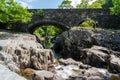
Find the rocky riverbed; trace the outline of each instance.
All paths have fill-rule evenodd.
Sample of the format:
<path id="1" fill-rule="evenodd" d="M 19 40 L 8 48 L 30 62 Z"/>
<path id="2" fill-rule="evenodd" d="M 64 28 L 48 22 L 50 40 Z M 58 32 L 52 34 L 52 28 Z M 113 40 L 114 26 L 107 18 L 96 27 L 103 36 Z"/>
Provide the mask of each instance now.
<path id="1" fill-rule="evenodd" d="M 44 49 L 42 45 L 38 43 L 35 36 L 25 33 L 18 33 L 7 31 L 0 30 L 0 80 L 120 80 L 120 54 L 119 49 L 120 51 L 119 44 L 119 37 L 119 33 L 115 33 L 106 31 L 100 31 L 94 32 L 84 29 L 75 29 L 65 32 L 58 37 L 53 48 L 54 50 L 62 56 L 60 59 L 56 59 L 51 49 Z M 110 44 L 107 43 L 111 42 L 110 43 Z"/>

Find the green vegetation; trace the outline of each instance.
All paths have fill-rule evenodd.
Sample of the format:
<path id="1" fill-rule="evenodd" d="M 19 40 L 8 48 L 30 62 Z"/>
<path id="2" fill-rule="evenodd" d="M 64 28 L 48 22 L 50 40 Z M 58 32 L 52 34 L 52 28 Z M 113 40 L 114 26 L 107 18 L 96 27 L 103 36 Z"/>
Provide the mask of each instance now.
<path id="1" fill-rule="evenodd" d="M 84 22 L 81 24 L 80 23 L 80 27 L 91 28 L 96 28 L 96 26 L 97 22 L 90 18 L 86 18 Z"/>
<path id="2" fill-rule="evenodd" d="M 27 22 L 31 20 L 32 13 L 28 12 L 26 8 L 24 8 L 17 3 L 13 0 L 0 0 L 0 21 L 1 23 L 5 23 L 9 24 L 17 22 L 23 22 L 23 23 Z"/>
<path id="3" fill-rule="evenodd" d="M 71 1 L 67 0 L 63 0 L 63 2 L 57 7 L 60 9 L 69 9 L 74 7 L 71 5 Z"/>
<path id="4" fill-rule="evenodd" d="M 120 17 L 120 0 L 112 0 L 113 2 L 113 8 L 112 6 L 111 10 L 114 15 L 116 15 Z"/>
<path id="5" fill-rule="evenodd" d="M 96 1 L 92 3 L 89 7 L 90 8 L 102 8 L 102 6 L 104 3 L 104 1 L 102 0 L 96 0 Z"/>
<path id="6" fill-rule="evenodd" d="M 41 8 L 40 10 L 37 10 L 36 13 L 37 14 L 40 16 L 44 16 L 44 12 Z"/>
<path id="7" fill-rule="evenodd" d="M 36 30 L 35 30 L 34 34 L 38 36 L 40 38 L 41 42 L 45 47 L 46 48 L 51 48 L 53 40 L 55 40 L 53 39 L 63 31 L 55 26 L 48 25 L 50 26 L 42 26 L 40 27 Z"/>
<path id="8" fill-rule="evenodd" d="M 81 0 L 81 3 L 76 6 L 78 8 L 88 8 L 89 6 L 89 1 L 92 1 L 90 0 Z"/>
<path id="9" fill-rule="evenodd" d="M 82 2 L 76 6 L 78 7 L 76 8 L 103 8 L 110 9 L 108 8 L 113 7 L 113 5 L 112 0 L 97 0 L 90 5 L 89 2 L 93 0 L 82 0 Z"/>

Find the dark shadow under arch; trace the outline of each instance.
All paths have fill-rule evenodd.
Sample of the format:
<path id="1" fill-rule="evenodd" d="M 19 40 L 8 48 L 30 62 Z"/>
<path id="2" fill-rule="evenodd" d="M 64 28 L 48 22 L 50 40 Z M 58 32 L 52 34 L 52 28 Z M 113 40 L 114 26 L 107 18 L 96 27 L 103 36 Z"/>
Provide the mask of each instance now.
<path id="1" fill-rule="evenodd" d="M 79 22 L 78 20 L 77 26 L 78 26 L 84 22 L 86 18 L 83 19 L 82 18 Z"/>
<path id="2" fill-rule="evenodd" d="M 28 27 L 27 32 L 33 34 L 34 31 L 41 26 L 46 25 L 52 25 L 57 27 L 63 30 L 64 31 L 69 30 L 69 27 L 68 26 L 63 24 L 59 22 L 49 20 L 46 20 L 42 21 L 37 21 L 33 23 L 28 25 Z"/>

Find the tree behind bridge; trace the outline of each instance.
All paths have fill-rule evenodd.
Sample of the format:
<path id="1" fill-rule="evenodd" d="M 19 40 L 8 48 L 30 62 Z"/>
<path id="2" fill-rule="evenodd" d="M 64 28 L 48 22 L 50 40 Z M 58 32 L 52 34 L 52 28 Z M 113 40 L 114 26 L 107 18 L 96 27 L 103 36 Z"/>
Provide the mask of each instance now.
<path id="1" fill-rule="evenodd" d="M 69 9 L 74 7 L 71 5 L 71 1 L 67 0 L 63 0 L 63 2 L 57 7 L 60 9 Z"/>
<path id="2" fill-rule="evenodd" d="M 13 0 L 0 0 L 0 22 L 2 23 L 9 24 L 17 22 L 23 22 L 23 23 L 27 22 L 31 20 L 32 13 L 28 12 L 26 8 L 24 8 L 17 3 Z"/>

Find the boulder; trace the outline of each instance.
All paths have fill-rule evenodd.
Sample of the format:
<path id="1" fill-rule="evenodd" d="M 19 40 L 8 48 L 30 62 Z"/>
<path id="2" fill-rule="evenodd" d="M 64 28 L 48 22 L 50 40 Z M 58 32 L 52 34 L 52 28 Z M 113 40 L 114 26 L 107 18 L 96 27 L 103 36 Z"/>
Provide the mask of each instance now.
<path id="1" fill-rule="evenodd" d="M 109 63 L 110 63 L 109 66 L 110 70 L 115 73 L 119 73 L 118 72 L 120 73 L 120 56 L 111 55 Z"/>
<path id="2" fill-rule="evenodd" d="M 52 51 L 49 49 L 44 49 L 41 44 L 36 41 L 36 37 L 33 35 L 25 33 L 15 33 L 15 34 L 11 32 L 7 32 L 1 31 L 0 34 L 0 62 L 9 66 L 9 67 L 13 65 L 7 65 L 10 63 L 15 65 L 19 68 L 26 68 L 30 67 L 28 68 L 41 69 L 47 69 L 48 65 L 52 63 L 53 63 L 54 59 L 54 57 Z M 12 69 L 11 67 L 10 69 Z"/>
<path id="3" fill-rule="evenodd" d="M 61 35 L 56 38 L 55 43 L 53 47 L 54 51 L 59 54 L 62 55 L 63 58 L 70 58 L 71 57 L 77 60 L 81 59 L 80 58 L 80 55 L 81 49 L 86 48 L 87 48 L 91 47 L 94 43 L 93 38 L 92 40 L 91 34 L 88 30 L 84 29 L 79 29 L 81 30 L 71 30 L 63 32 Z"/>
<path id="4" fill-rule="evenodd" d="M 40 71 L 36 71 L 34 75 L 33 80 L 54 80 L 54 78 L 55 78 L 53 73 L 49 71 L 42 70 Z"/>
<path id="5" fill-rule="evenodd" d="M 79 65 L 81 63 L 74 60 L 72 58 L 64 59 L 62 58 L 58 61 L 62 64 L 69 65 L 73 64 L 71 65 Z"/>
<path id="6" fill-rule="evenodd" d="M 110 56 L 111 53 L 110 53 L 109 49 L 108 49 L 104 47 L 96 46 L 94 46 L 89 49 L 85 49 L 82 51 L 86 51 L 82 54 L 85 56 L 81 57 L 81 59 L 83 62 L 92 66 L 99 67 L 104 68 L 102 67 L 107 68 L 108 67 Z"/>
<path id="7" fill-rule="evenodd" d="M 120 51 L 120 33 L 116 31 L 104 30 L 95 30 L 97 29 L 92 30 L 92 29 L 90 30 L 82 28 L 74 28 L 76 29 L 72 29 L 64 32 L 56 38 L 55 43 L 53 47 L 54 51 L 59 54 L 64 58 L 69 58 L 71 57 L 76 60 L 80 60 L 81 55 L 82 56 L 81 52 L 82 54 L 82 49 L 86 48 L 90 48 L 94 45 L 105 47 L 112 50 L 116 51 Z"/>
<path id="8" fill-rule="evenodd" d="M 87 80 L 110 80 L 110 76 L 109 72 L 105 69 L 97 68 L 91 67 L 93 68 L 89 68 L 89 69 L 85 71 L 84 76 L 88 77 L 87 78 Z"/>
<path id="9" fill-rule="evenodd" d="M 85 56 L 81 57 L 81 60 L 85 63 L 90 65 L 93 66 L 101 68 L 105 68 L 112 72 L 116 73 L 120 73 L 120 56 L 117 51 L 117 53 L 116 54 L 114 50 L 114 52 L 108 49 L 108 48 L 97 46 L 93 46 L 93 47 L 89 49 L 85 49 L 82 51 L 86 51 L 82 54 Z"/>

